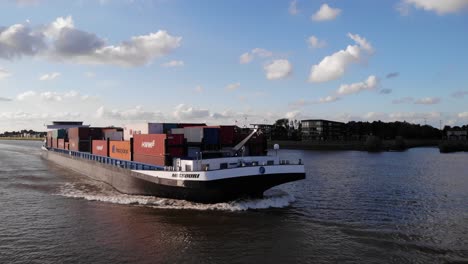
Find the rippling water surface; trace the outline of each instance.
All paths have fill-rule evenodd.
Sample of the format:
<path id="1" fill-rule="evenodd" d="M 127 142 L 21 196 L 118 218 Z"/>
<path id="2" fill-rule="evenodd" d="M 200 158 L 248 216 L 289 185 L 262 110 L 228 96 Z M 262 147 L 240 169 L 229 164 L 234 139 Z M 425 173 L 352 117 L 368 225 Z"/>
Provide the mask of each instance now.
<path id="1" fill-rule="evenodd" d="M 107 185 L 88 180 L 82 176 L 42 160 L 39 155 L 40 142 L 0 141 L 0 263 L 228 263 L 335 263 L 339 262 L 398 263 L 468 263 L 468 153 L 440 154 L 434 148 L 420 148 L 402 152 L 369 153 L 357 152 L 280 151 L 281 157 L 302 158 L 306 164 L 307 180 L 281 186 L 269 191 L 264 199 L 245 200 L 209 205 L 160 198 L 119 194 Z"/>

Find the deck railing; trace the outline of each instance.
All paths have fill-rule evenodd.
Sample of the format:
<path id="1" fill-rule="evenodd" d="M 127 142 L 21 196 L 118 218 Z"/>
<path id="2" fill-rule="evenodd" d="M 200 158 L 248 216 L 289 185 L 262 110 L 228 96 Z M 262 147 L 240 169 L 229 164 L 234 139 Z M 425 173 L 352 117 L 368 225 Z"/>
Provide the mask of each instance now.
<path id="1" fill-rule="evenodd" d="M 59 153 L 72 156 L 72 157 L 84 159 L 93 161 L 126 169 L 137 170 L 164 170 L 164 167 L 162 166 L 151 165 L 133 161 L 129 161 L 117 159 L 109 157 L 94 155 L 90 153 L 74 151 L 61 149 L 52 148 L 48 148 L 49 151 L 53 151 Z"/>

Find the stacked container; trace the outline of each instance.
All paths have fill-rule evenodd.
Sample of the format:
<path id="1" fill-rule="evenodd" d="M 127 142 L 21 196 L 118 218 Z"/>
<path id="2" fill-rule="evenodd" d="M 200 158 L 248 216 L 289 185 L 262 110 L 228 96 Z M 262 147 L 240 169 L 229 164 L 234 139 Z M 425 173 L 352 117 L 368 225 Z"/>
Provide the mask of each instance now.
<path id="1" fill-rule="evenodd" d="M 179 157 L 185 157 L 187 154 L 187 147 L 184 136 L 183 134 L 170 134 L 172 135 L 167 135 L 166 142 L 166 156 L 167 154 L 170 158 Z"/>
<path id="2" fill-rule="evenodd" d="M 123 129 L 121 128 L 103 128 L 102 131 L 103 135 L 103 139 L 107 140 L 119 141 L 123 140 Z"/>
<path id="3" fill-rule="evenodd" d="M 57 148 L 61 149 L 65 149 L 65 139 L 63 138 L 59 138 L 57 141 Z"/>
<path id="4" fill-rule="evenodd" d="M 138 124 L 133 124 L 125 125 L 124 128 L 124 140 L 129 141 L 134 135 L 139 134 L 162 134 L 163 132 L 163 124 L 161 123 L 142 123 Z"/>
<path id="5" fill-rule="evenodd" d="M 166 166 L 166 152 L 165 148 L 166 142 L 166 134 L 133 134 L 133 151 L 134 149 L 133 159 L 134 161 L 149 164 L 162 166 Z"/>
<path id="6" fill-rule="evenodd" d="M 109 141 L 109 157 L 122 160 L 126 160 L 131 161 L 132 159 L 132 151 L 131 142 L 129 141 Z"/>
<path id="7" fill-rule="evenodd" d="M 103 133 L 101 128 L 89 127 L 76 127 L 68 129 L 69 144 L 70 150 L 77 151 L 86 152 L 90 152 L 90 144 L 91 144 L 90 140 L 97 139 L 103 139 Z"/>
<path id="8" fill-rule="evenodd" d="M 106 140 L 92 140 L 92 154 L 102 156 L 109 156 L 108 147 L 108 141 Z"/>

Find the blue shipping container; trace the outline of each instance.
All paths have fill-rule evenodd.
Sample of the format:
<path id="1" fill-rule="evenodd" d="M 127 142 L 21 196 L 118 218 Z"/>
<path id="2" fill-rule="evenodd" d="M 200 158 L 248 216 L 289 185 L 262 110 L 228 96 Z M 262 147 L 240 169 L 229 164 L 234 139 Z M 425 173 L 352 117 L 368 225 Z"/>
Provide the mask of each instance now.
<path id="1" fill-rule="evenodd" d="M 220 133 L 220 129 L 218 128 L 204 128 L 203 133 L 204 143 L 207 144 L 211 145 L 215 145 L 219 144 L 219 139 L 220 139 L 219 135 Z"/>

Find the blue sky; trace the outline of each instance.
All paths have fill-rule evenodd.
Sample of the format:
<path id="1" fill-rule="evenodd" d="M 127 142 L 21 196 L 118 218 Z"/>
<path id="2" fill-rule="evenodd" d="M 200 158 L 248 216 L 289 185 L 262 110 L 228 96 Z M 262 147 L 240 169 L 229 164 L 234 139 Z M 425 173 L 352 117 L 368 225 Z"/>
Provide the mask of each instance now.
<path id="1" fill-rule="evenodd" d="M 356 120 L 406 121 L 420 123 L 458 125 L 468 123 L 468 51 L 468 0 L 463 0 L 323 1 L 307 0 L 285 1 L 259 1 L 100 0 L 53 1 L 41 0 L 0 1 L 0 131 L 25 128 L 43 129 L 43 124 L 58 119 L 80 119 L 93 125 L 120 125 L 131 122 L 152 121 L 203 121 L 212 124 L 224 124 L 262 122 L 270 123 L 279 118 L 286 117 L 297 119 L 324 118 L 343 121 Z"/>

